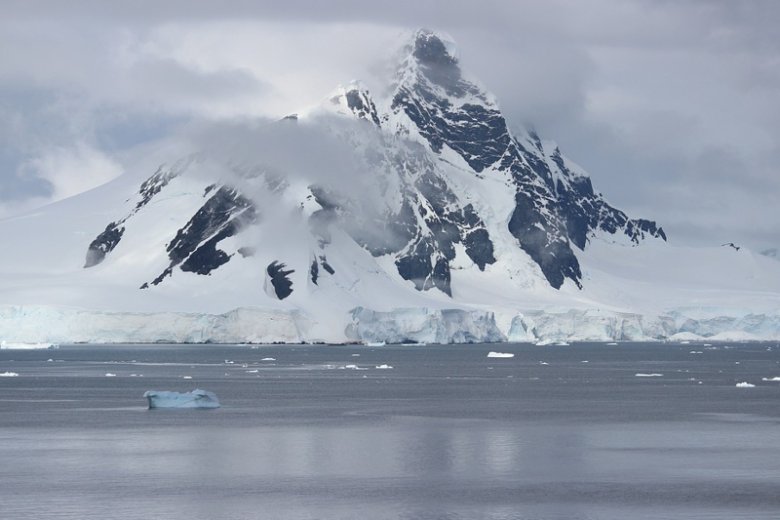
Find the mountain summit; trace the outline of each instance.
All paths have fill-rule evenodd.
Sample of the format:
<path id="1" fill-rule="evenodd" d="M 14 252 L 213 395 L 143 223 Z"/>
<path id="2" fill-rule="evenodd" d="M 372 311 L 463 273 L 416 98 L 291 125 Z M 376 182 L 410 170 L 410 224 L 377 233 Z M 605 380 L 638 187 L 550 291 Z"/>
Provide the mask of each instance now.
<path id="1" fill-rule="evenodd" d="M 398 274 L 419 290 L 437 289 L 452 296 L 451 269 L 459 247 L 481 272 L 496 262 L 495 241 L 508 232 L 517 246 L 536 263 L 547 282 L 558 290 L 568 278 L 576 287 L 582 287 L 582 271 L 573 247 L 583 250 L 593 233 L 623 234 L 636 244 L 647 237 L 665 239 L 665 232 L 652 221 L 629 218 L 595 193 L 588 175 L 567 160 L 557 147 L 547 148 L 534 132 L 514 136 L 491 94 L 466 78 L 447 44 L 434 32 L 420 29 L 405 48 L 389 98 L 376 100 L 360 81 L 338 89 L 327 101 L 336 113 L 370 123 L 371 129 L 356 127 L 344 132 L 334 131 L 332 122 L 313 119 L 298 124 L 318 125 L 352 143 L 357 160 L 383 188 L 381 195 L 387 207 L 367 219 L 360 201 L 344 193 L 339 186 L 311 180 L 306 194 L 320 207 L 308 217 L 318 246 L 310 266 L 297 270 L 319 273 L 327 254 L 331 224 L 343 229 L 373 257 L 392 257 Z M 141 287 L 160 284 L 176 270 L 207 276 L 234 256 L 220 248 L 220 243 L 251 225 L 263 225 L 252 194 L 243 193 L 237 185 L 218 178 L 205 189 L 206 201 L 166 245 L 169 265 Z M 120 243 L 128 221 L 183 171 L 160 168 L 139 190 L 140 199 L 128 214 L 109 224 L 88 246 L 85 267 L 97 266 Z M 452 169 L 467 173 L 468 184 L 500 183 L 513 201 L 510 213 L 491 217 L 505 222 L 505 229 L 491 229 L 482 209 L 495 204 L 490 200 L 475 200 L 474 193 L 452 183 Z M 253 171 L 253 175 L 270 179 L 268 172 Z M 237 177 L 247 179 L 247 172 L 233 172 Z"/>

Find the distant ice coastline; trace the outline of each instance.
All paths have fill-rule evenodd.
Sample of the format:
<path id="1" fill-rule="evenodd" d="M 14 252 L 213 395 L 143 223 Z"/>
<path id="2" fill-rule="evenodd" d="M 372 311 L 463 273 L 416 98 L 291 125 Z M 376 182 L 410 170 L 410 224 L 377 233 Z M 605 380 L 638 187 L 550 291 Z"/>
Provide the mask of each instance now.
<path id="1" fill-rule="evenodd" d="M 408 308 L 380 311 L 357 307 L 340 322 L 330 323 L 330 332 L 323 334 L 324 327 L 301 311 L 239 308 L 223 314 L 193 313 L 136 313 L 99 311 L 53 306 L 0 306 L 0 339 L 3 345 L 25 348 L 48 348 L 60 343 L 305 343 L 361 343 L 375 345 L 389 344 L 530 342 L 542 345 L 562 345 L 573 342 L 618 342 L 677 341 L 681 342 L 744 341 L 780 341 L 780 314 L 756 314 L 734 315 L 713 313 L 694 317 L 675 311 L 660 315 L 646 315 L 599 310 L 570 310 L 563 312 L 535 311 L 515 314 L 469 309 Z"/>

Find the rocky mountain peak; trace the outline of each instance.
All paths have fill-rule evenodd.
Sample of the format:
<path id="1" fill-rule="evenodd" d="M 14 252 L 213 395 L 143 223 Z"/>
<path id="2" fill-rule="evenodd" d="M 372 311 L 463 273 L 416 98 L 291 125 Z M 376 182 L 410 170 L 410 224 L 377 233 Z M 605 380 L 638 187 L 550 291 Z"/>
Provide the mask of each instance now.
<path id="1" fill-rule="evenodd" d="M 436 66 L 457 67 L 458 63 L 454 55 L 454 45 L 444 37 L 428 29 L 419 29 L 414 36 L 413 49 L 412 53 L 420 64 L 431 67 Z M 445 44 L 446 40 L 450 45 Z"/>

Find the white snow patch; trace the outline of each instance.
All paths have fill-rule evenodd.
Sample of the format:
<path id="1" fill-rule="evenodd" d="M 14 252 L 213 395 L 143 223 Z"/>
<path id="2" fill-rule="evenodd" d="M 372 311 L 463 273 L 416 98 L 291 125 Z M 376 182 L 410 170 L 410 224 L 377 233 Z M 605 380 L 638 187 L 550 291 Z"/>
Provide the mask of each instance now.
<path id="1" fill-rule="evenodd" d="M 58 348 L 58 345 L 54 343 L 44 342 L 35 342 L 31 343 L 23 342 L 10 342 L 2 341 L 0 344 L 0 350 L 27 350 L 50 349 L 54 349 Z"/>

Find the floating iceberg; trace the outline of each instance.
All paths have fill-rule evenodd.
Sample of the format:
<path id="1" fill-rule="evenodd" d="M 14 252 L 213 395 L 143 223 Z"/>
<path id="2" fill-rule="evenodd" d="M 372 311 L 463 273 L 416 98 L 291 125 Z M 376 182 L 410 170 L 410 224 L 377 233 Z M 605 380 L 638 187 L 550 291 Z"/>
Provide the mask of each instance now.
<path id="1" fill-rule="evenodd" d="M 741 382 L 734 385 L 738 388 L 754 388 L 755 386 L 756 385 L 746 382 Z"/>
<path id="2" fill-rule="evenodd" d="M 488 358 L 513 358 L 515 354 L 511 353 L 509 353 L 490 351 L 487 355 Z"/>
<path id="3" fill-rule="evenodd" d="M 55 343 L 50 343 L 46 342 L 40 343 L 11 342 L 2 341 L 0 343 L 0 349 L 5 350 L 27 350 L 50 349 L 55 349 L 59 348 L 59 345 Z"/>
<path id="4" fill-rule="evenodd" d="M 637 373 L 636 372 L 635 377 L 661 377 L 664 375 L 660 373 Z"/>
<path id="5" fill-rule="evenodd" d="M 383 364 L 375 366 L 376 369 L 393 369 L 393 366 L 386 364 Z"/>
<path id="6" fill-rule="evenodd" d="M 143 395 L 148 401 L 149 409 L 164 408 L 216 408 L 221 407 L 216 395 L 212 392 L 199 389 L 182 393 L 170 391 L 157 391 L 151 390 L 144 393 Z"/>
<path id="7" fill-rule="evenodd" d="M 780 376 L 774 376 L 776 377 L 768 378 L 762 378 L 762 381 L 769 382 L 780 382 Z M 2 375 L 1 373 L 0 375 Z"/>
<path id="8" fill-rule="evenodd" d="M 15 377 L 19 376 L 19 373 L 7 371 L 5 372 L 0 373 L 0 377 Z"/>

